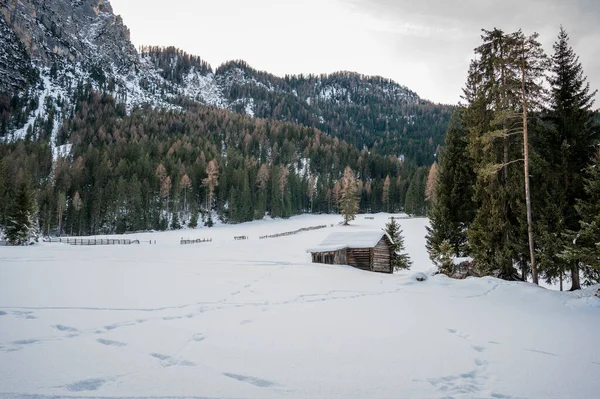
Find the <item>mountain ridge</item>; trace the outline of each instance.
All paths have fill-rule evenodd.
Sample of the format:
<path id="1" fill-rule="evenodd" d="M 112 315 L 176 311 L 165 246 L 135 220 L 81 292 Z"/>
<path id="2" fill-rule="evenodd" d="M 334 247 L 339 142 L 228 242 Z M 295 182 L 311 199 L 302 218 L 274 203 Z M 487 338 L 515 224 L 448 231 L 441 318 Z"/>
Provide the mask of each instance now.
<path id="1" fill-rule="evenodd" d="M 215 69 L 201 58 L 174 47 L 142 46 L 137 50 L 130 41 L 130 33 L 120 16 L 115 15 L 108 0 L 32 0 L 26 3 L 14 0 L 3 0 L 0 24 L 10 39 L 0 45 L 0 75 L 9 77 L 10 86 L 0 87 L 3 92 L 30 90 L 28 97 L 38 97 L 38 109 L 21 109 L 29 117 L 4 124 L 9 125 L 0 135 L 23 138 L 34 116 L 43 119 L 48 117 L 47 99 L 55 104 L 59 99 L 72 98 L 76 87 L 83 81 L 101 91 L 110 92 L 117 100 L 125 103 L 128 110 L 145 105 L 161 108 L 181 107 L 186 99 L 202 104 L 262 118 L 275 119 L 312 126 L 359 147 L 410 158 L 419 164 L 430 164 L 434 160 L 437 147 L 442 144 L 445 129 L 452 107 L 434 104 L 421 98 L 414 92 L 390 79 L 345 71 L 330 74 L 288 75 L 281 77 L 255 69 L 242 60 L 227 61 Z M 17 68 L 10 68 L 18 52 L 15 46 L 23 48 L 38 79 L 25 79 L 32 71 L 25 74 L 27 59 Z M 70 112 L 54 106 L 55 125 Z M 430 141 L 414 151 L 414 141 Z M 431 111 L 434 115 L 429 121 L 423 114 Z M 415 153 L 428 153 L 418 159 Z"/>

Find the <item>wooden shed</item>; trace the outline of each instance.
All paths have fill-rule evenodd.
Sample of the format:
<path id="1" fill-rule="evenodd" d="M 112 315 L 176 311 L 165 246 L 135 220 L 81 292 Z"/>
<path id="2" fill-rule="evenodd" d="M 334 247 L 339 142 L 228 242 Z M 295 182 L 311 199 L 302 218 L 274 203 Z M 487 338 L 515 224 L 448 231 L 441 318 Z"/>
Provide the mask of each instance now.
<path id="1" fill-rule="evenodd" d="M 311 253 L 313 263 L 349 265 L 363 270 L 386 273 L 392 273 L 393 269 L 391 261 L 392 257 L 391 240 L 385 232 L 381 231 L 365 231 L 361 232 L 348 232 L 332 233 L 317 247 L 306 250 Z"/>

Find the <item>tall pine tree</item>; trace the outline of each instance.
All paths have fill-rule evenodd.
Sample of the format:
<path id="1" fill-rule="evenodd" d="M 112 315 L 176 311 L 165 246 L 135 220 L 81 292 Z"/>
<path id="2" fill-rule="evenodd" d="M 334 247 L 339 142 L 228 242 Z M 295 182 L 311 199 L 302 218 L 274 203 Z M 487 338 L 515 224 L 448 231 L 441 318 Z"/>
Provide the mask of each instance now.
<path id="1" fill-rule="evenodd" d="M 462 125 L 459 111 L 453 115 L 447 132 L 445 146 L 440 155 L 437 176 L 434 187 L 434 193 L 428 215 L 431 223 L 427 228 L 427 249 L 430 254 L 439 253 L 440 247 L 444 241 L 448 242 L 455 256 L 464 256 L 467 239 L 467 229 L 474 217 L 476 209 L 476 204 L 473 200 L 473 185 L 475 181 L 475 174 L 473 170 L 473 163 L 468 151 L 467 132 Z"/>
<path id="2" fill-rule="evenodd" d="M 567 231 L 578 231 L 580 217 L 575 208 L 576 200 L 585 198 L 584 182 L 582 172 L 594 153 L 594 145 L 598 143 L 599 135 L 598 128 L 594 126 L 594 116 L 592 109 L 596 92 L 591 90 L 578 57 L 568 43 L 569 38 L 567 32 L 561 27 L 557 41 L 554 45 L 549 82 L 551 89 L 550 104 L 547 119 L 552 125 L 552 130 L 540 139 L 538 152 L 555 173 L 548 177 L 553 179 L 554 184 L 551 188 L 545 205 L 545 215 L 557 215 L 543 227 L 545 241 L 543 246 L 545 263 L 543 267 L 545 273 L 549 279 L 566 272 L 571 274 L 572 290 L 580 289 L 578 262 L 574 260 L 568 261 L 556 255 L 573 240 Z"/>
<path id="3" fill-rule="evenodd" d="M 522 278 L 526 277 L 528 264 L 533 264 L 528 237 L 528 223 L 531 219 L 526 210 L 528 205 L 526 184 L 523 171 L 517 164 L 524 161 L 523 149 L 527 150 L 526 131 L 529 122 L 526 109 L 540 103 L 541 94 L 539 82 L 540 76 L 538 67 L 542 62 L 536 35 L 525 37 L 521 31 L 507 34 L 497 28 L 482 35 L 483 44 L 476 49 L 477 59 L 471 65 L 464 98 L 468 101 L 463 120 L 469 132 L 469 148 L 474 161 L 477 178 L 474 188 L 475 198 L 479 205 L 475 218 L 469 230 L 469 241 L 472 254 L 485 272 L 507 279 L 519 279 L 515 265 L 521 265 Z"/>
<path id="4" fill-rule="evenodd" d="M 600 150 L 598 150 L 590 165 L 587 170 L 587 176 L 584 180 L 585 199 L 577 201 L 575 208 L 580 218 L 579 227 L 571 243 L 562 253 L 562 257 L 573 264 L 576 264 L 578 268 L 582 268 L 587 279 L 587 283 L 591 284 L 600 282 Z"/>

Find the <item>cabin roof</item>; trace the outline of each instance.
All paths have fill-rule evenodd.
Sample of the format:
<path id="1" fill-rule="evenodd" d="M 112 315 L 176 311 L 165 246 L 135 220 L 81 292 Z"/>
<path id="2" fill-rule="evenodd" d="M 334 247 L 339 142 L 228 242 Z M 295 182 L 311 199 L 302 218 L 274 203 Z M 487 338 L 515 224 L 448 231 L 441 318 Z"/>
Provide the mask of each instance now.
<path id="1" fill-rule="evenodd" d="M 374 248 L 383 236 L 388 236 L 384 231 L 361 231 L 359 232 L 342 232 L 332 233 L 317 247 L 307 249 L 307 252 L 316 253 L 337 251 L 346 248 Z"/>

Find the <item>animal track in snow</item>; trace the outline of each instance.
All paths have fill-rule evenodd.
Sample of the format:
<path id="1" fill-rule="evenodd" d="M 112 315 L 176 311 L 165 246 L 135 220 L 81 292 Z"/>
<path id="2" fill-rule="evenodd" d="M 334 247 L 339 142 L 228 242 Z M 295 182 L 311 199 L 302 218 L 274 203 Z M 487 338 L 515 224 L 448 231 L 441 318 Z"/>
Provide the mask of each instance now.
<path id="1" fill-rule="evenodd" d="M 534 349 L 530 349 L 526 348 L 523 350 L 532 352 L 546 355 L 551 356 L 557 357 L 560 355 L 552 353 L 544 351 Z"/>
<path id="2" fill-rule="evenodd" d="M 33 316 L 33 312 L 29 311 L 13 311 L 12 314 L 16 317 L 18 318 L 31 320 L 36 318 L 37 317 Z"/>
<path id="3" fill-rule="evenodd" d="M 446 331 L 448 331 L 448 332 L 456 335 L 461 338 L 466 339 L 470 338 L 470 335 L 462 332 L 455 329 L 448 329 L 447 327 Z"/>
<path id="4" fill-rule="evenodd" d="M 127 346 L 127 344 L 122 342 L 104 339 L 97 339 L 96 341 L 101 344 L 108 346 L 122 347 Z"/>
<path id="5" fill-rule="evenodd" d="M 36 343 L 41 341 L 34 339 L 24 339 L 26 340 L 21 340 L 13 341 L 12 343 L 16 345 L 28 345 Z"/>
<path id="6" fill-rule="evenodd" d="M 472 345 L 471 347 L 476 351 L 478 352 L 482 352 L 486 350 L 486 348 L 481 346 Z"/>
<path id="7" fill-rule="evenodd" d="M 475 361 L 474 361 L 477 366 L 487 366 L 489 363 L 485 360 L 479 359 L 475 359 Z"/>
<path id="8" fill-rule="evenodd" d="M 106 383 L 106 379 L 86 379 L 88 380 L 83 380 L 75 382 L 65 386 L 66 389 L 71 392 L 94 391 L 99 389 Z"/>
<path id="9" fill-rule="evenodd" d="M 469 395 L 473 397 L 482 390 L 487 377 L 483 375 L 479 370 L 476 369 L 465 373 L 436 378 L 428 378 L 428 382 L 440 391 L 446 394 L 450 397 L 461 394 L 464 395 Z"/>
<path id="10" fill-rule="evenodd" d="M 255 386 L 263 388 L 272 387 L 277 385 L 276 383 L 271 381 L 255 377 L 236 374 L 230 373 L 223 373 L 223 375 L 236 380 L 254 385 Z"/>
<path id="11" fill-rule="evenodd" d="M 139 323 L 133 322 L 125 322 L 123 323 L 115 323 L 111 325 L 108 325 L 103 327 L 104 331 L 110 331 L 121 327 L 128 326 L 132 326 L 137 324 Z M 97 333 L 103 332 L 100 330 L 96 330 L 96 334 Z"/>
<path id="12" fill-rule="evenodd" d="M 79 331 L 79 330 L 73 327 L 72 327 L 59 324 L 51 326 L 58 330 L 64 332 L 69 332 L 74 333 Z"/>
<path id="13" fill-rule="evenodd" d="M 188 367 L 195 366 L 193 362 L 185 360 L 176 359 L 170 356 L 162 354 L 156 353 L 151 353 L 150 356 L 159 359 L 162 367 L 180 366 L 184 366 Z"/>
<path id="14" fill-rule="evenodd" d="M 196 342 L 200 342 L 206 339 L 206 338 L 203 334 L 199 333 L 193 335 L 192 340 Z"/>

